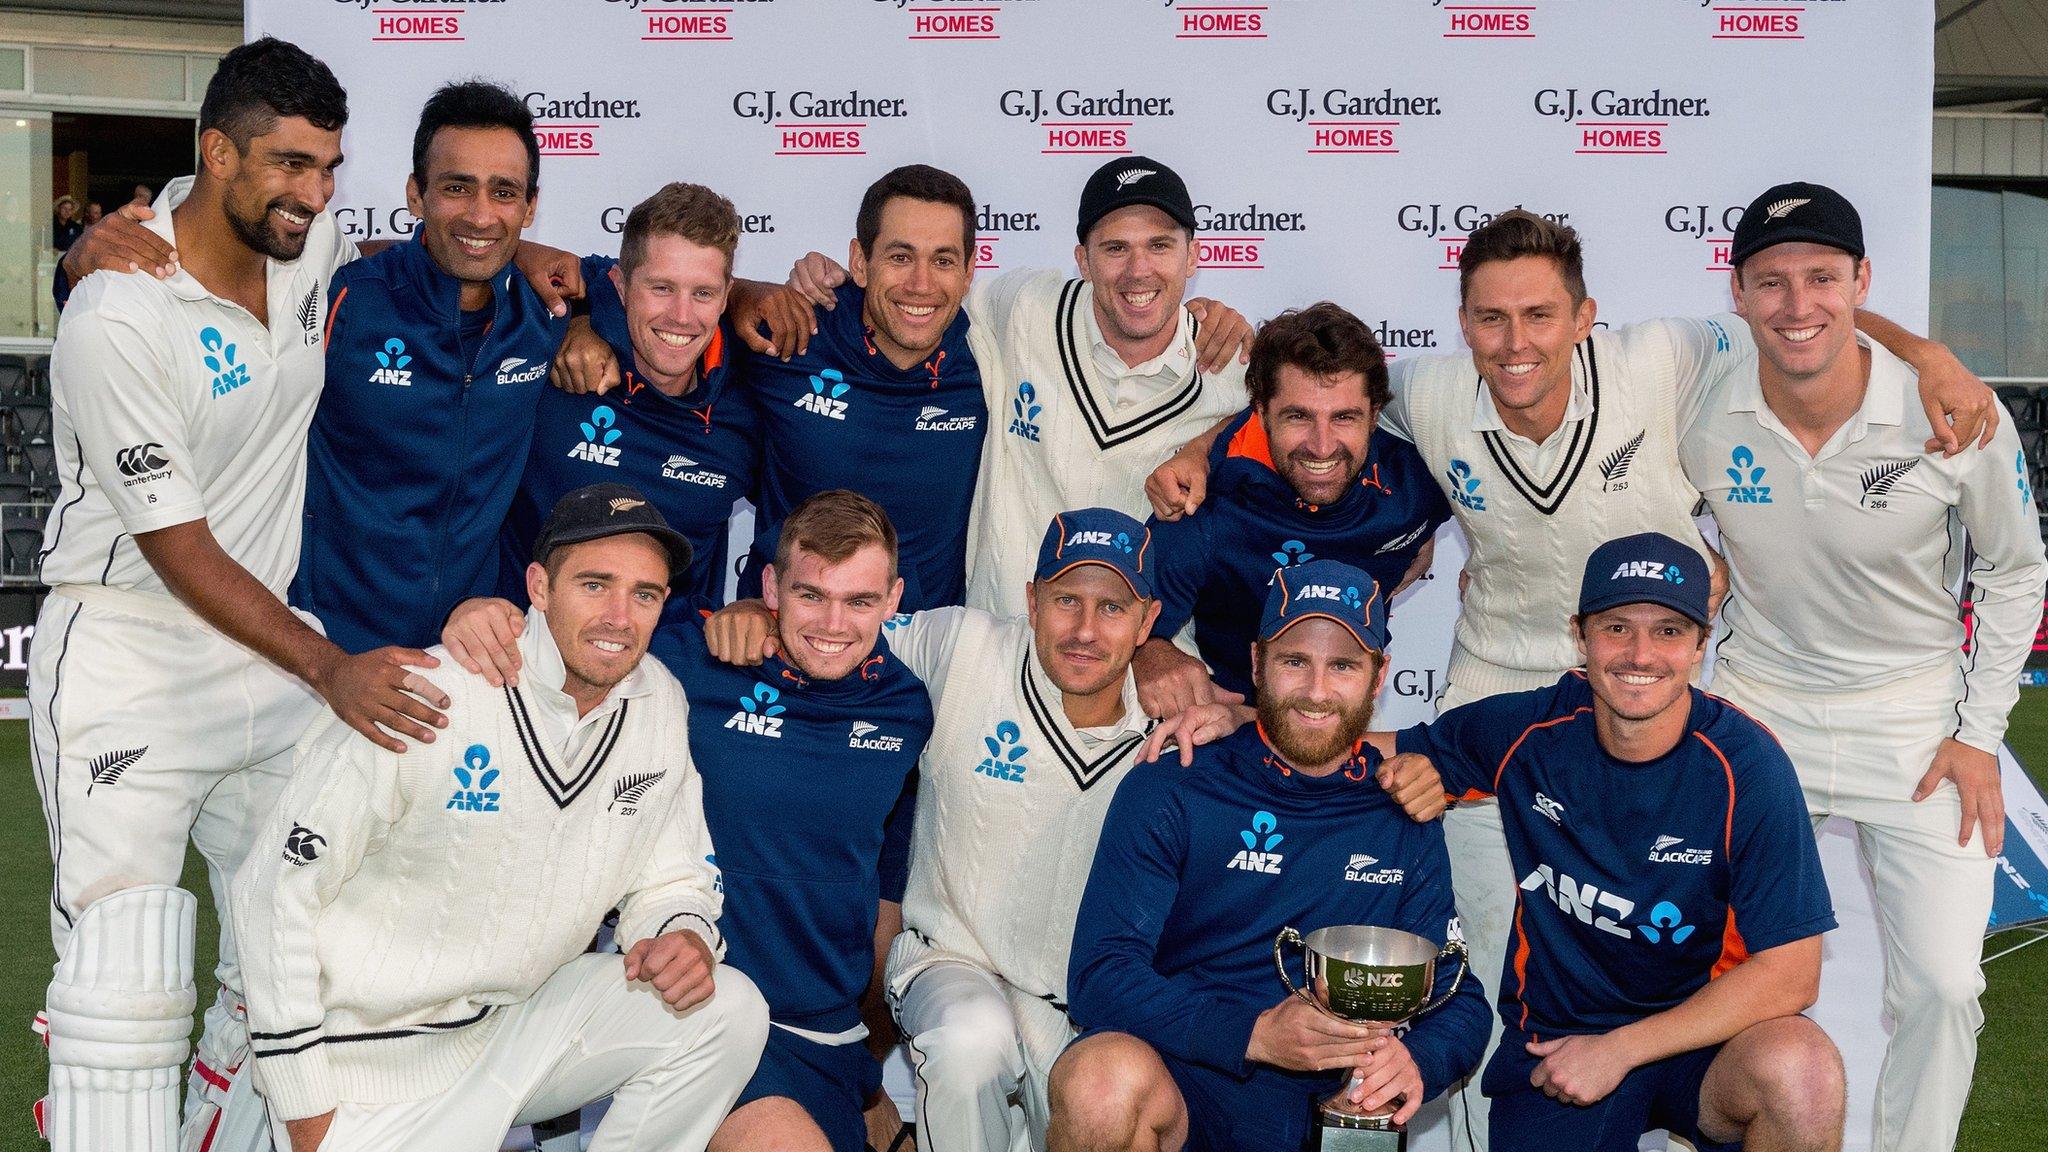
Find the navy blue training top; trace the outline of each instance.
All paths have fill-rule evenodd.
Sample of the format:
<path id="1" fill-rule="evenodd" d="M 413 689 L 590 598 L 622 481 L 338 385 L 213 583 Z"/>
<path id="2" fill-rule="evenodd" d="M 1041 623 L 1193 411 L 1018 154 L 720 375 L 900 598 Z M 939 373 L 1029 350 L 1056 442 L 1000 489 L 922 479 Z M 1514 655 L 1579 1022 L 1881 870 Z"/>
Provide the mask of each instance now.
<path id="1" fill-rule="evenodd" d="M 1444 944 L 1454 919 L 1449 864 L 1440 824 L 1412 822 L 1373 776 L 1380 756 L 1366 745 L 1344 770 L 1319 778 L 1295 772 L 1270 748 L 1254 724 L 1197 751 L 1192 769 L 1171 758 L 1132 767 L 1110 805 L 1079 914 L 1069 964 L 1070 1013 L 1080 1026 L 1126 1032 L 1177 1058 L 1243 1077 L 1254 1069 L 1244 1057 L 1257 1016 L 1287 995 L 1273 967 L 1273 942 L 1280 929 L 1356 924 L 1392 927 Z M 1469 974 L 1449 1002 L 1417 1019 L 1404 1041 L 1417 1063 L 1428 1099 L 1477 1066 L 1488 1036 L 1485 1002 L 1477 974 Z M 1343 1082 L 1344 1072 L 1300 1077 L 1325 1092 Z M 1457 965 L 1439 964 L 1432 996 L 1448 990 Z"/>
<path id="2" fill-rule="evenodd" d="M 617 359 L 622 384 L 605 395 L 574 395 L 548 388 L 541 397 L 525 471 L 502 532 L 498 594 L 523 606 L 527 602 L 524 576 L 540 526 L 557 500 L 572 490 L 592 483 L 623 482 L 637 488 L 692 545 L 692 562 L 687 576 L 672 589 L 672 598 L 708 598 L 713 605 L 723 604 L 730 554 L 728 529 L 734 503 L 752 491 L 760 453 L 758 418 L 735 377 L 731 350 L 739 345 L 735 333 L 722 321 L 699 363 L 696 385 L 681 398 L 668 396 L 639 376 L 623 303 L 608 274 L 616 260 L 592 255 L 582 262 L 593 332 L 607 342 Z"/>
<path id="3" fill-rule="evenodd" d="M 1335 503 L 1314 506 L 1303 501 L 1274 467 L 1265 430 L 1256 413 L 1246 408 L 1219 434 L 1211 451 L 1208 496 L 1194 513 L 1177 521 L 1149 520 L 1157 555 L 1154 583 L 1163 609 L 1151 635 L 1169 639 L 1193 619 L 1197 647 L 1219 686 L 1251 697 L 1250 650 L 1275 569 L 1319 559 L 1336 559 L 1365 570 L 1389 596 L 1418 554 L 1452 512 L 1420 454 L 1410 443 L 1381 429 L 1373 429 L 1358 479 Z"/>
<path id="4" fill-rule="evenodd" d="M 804 353 L 787 361 L 749 353 L 743 357 L 746 382 L 761 418 L 764 448 L 753 551 L 739 589 L 742 597 L 758 596 L 761 566 L 772 560 L 782 521 L 798 503 L 817 492 L 842 488 L 862 492 L 886 510 L 899 535 L 899 570 L 906 583 L 900 610 L 909 612 L 964 603 L 968 524 L 988 416 L 978 368 L 967 345 L 968 317 L 963 308 L 930 358 L 908 369 L 898 369 L 871 344 L 863 316 L 864 292 L 850 282 L 839 287 L 836 309 L 815 309 L 819 330 Z"/>
<path id="5" fill-rule="evenodd" d="M 1731 705 L 1694 688 L 1685 734 L 1670 753 L 1644 764 L 1615 760 L 1597 742 L 1591 688 L 1583 672 L 1573 670 L 1549 688 L 1495 696 L 1448 711 L 1434 723 L 1405 729 L 1397 737 L 1398 750 L 1428 755 L 1453 795 L 1497 795 L 1518 891 L 1516 912 L 1497 1003 L 1507 1027 L 1538 1035 L 1603 1033 L 1674 1007 L 1719 975 L 1757 952 L 1830 931 L 1836 924 L 1803 796 L 1790 761 L 1767 729 Z"/>
<path id="6" fill-rule="evenodd" d="M 705 646 L 700 601 L 689 605 L 672 599 L 648 651 L 680 679 L 688 699 L 691 757 L 703 781 L 704 809 L 725 894 L 720 930 L 727 940 L 727 961 L 758 984 L 776 1021 L 831 1034 L 859 1024 L 859 1000 L 872 974 L 881 855 L 892 809 L 932 730 L 933 714 L 926 688 L 880 641 L 856 672 L 838 681 L 814 681 L 775 657 L 752 669 L 713 660 Z"/>
<path id="7" fill-rule="evenodd" d="M 446 614 L 463 599 L 492 592 L 498 582 L 499 533 L 525 463 L 538 402 L 567 322 L 550 315 L 519 271 L 510 264 L 493 279 L 489 327 L 465 357 L 459 281 L 434 264 L 419 235 L 338 269 L 330 286 L 325 385 L 311 424 L 302 552 L 290 602 L 319 616 L 329 637 L 351 654 L 390 644 L 424 647 L 437 643 Z"/>

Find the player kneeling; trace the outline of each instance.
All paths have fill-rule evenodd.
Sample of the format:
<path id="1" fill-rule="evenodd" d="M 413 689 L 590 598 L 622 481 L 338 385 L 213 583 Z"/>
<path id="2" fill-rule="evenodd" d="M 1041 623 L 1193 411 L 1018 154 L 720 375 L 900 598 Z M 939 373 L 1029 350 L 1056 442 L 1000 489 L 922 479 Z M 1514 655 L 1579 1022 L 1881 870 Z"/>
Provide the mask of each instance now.
<path id="1" fill-rule="evenodd" d="M 533 605 L 519 641 L 524 678 L 498 688 L 447 659 L 429 675 L 452 699 L 445 738 L 394 755 L 329 718 L 300 743 L 294 777 L 235 884 L 257 1084 L 269 1102 L 279 1146 L 298 1152 L 381 1152 L 395 1148 L 493 1152 L 507 1129 L 615 1094 L 590 1146 L 595 1151 L 702 1149 L 755 1068 L 767 1030 L 765 1002 L 745 974 L 718 964 L 720 896 L 688 741 L 684 695 L 670 673 L 642 659 L 671 582 L 688 568 L 689 545 L 629 486 L 595 484 L 564 496 L 541 531 L 526 579 Z M 618 905 L 623 955 L 581 954 L 608 910 Z"/>
<path id="2" fill-rule="evenodd" d="M 1488 1037 L 1483 992 L 1469 975 L 1450 993 L 1457 965 L 1439 964 L 1431 995 L 1448 997 L 1404 1033 L 1338 1019 L 1285 992 L 1273 968 L 1275 935 L 1285 926 L 1384 925 L 1443 944 L 1454 925 L 1449 865 L 1440 825 L 1415 822 L 1377 781 L 1382 754 L 1362 741 L 1386 667 L 1385 603 L 1367 573 L 1333 560 L 1281 569 L 1269 590 L 1252 662 L 1259 723 L 1194 751 L 1192 768 L 1158 762 L 1133 768 L 1109 807 L 1076 925 L 1069 971 L 1072 1017 L 1091 1033 L 1065 1050 L 1052 1071 L 1049 1146 L 1057 1152 L 1102 1149 L 1295 1149 L 1304 1146 L 1315 1101 L 1342 1091 L 1366 1115 L 1392 1108 L 1397 1123 L 1477 1065 Z"/>
<path id="3" fill-rule="evenodd" d="M 1428 755 L 1452 794 L 1498 796 L 1517 888 L 1513 929 L 1498 1002 L 1506 1033 L 1485 1073 L 1494 1152 L 1635 1152 L 1641 1133 L 1661 1127 L 1688 1138 L 1703 1152 L 1739 1146 L 1754 1152 L 1830 1152 L 1841 1147 L 1845 1084 L 1839 1054 L 1816 1023 L 1800 1015 L 1818 996 L 1822 934 L 1836 925 L 1798 780 L 1774 737 L 1745 713 L 1691 686 L 1704 652 L 1708 614 L 1708 563 L 1696 550 L 1662 534 L 1646 533 L 1604 543 L 1586 563 L 1574 625 L 1585 664 L 1546 689 L 1495 696 L 1450 710 L 1432 724 L 1372 738 L 1383 747 Z"/>

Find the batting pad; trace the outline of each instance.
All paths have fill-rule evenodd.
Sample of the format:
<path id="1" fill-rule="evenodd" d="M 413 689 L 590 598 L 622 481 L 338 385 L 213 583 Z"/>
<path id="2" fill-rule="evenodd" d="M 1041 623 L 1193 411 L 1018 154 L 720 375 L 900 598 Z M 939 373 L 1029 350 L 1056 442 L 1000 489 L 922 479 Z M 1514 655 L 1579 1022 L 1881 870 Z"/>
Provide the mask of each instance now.
<path id="1" fill-rule="evenodd" d="M 122 890 L 92 903 L 78 918 L 48 990 L 50 1093 L 46 1107 L 46 1134 L 54 1152 L 175 1152 L 178 1142 L 178 1108 L 196 998 L 194 972 L 195 896 L 174 886 L 152 885 Z"/>

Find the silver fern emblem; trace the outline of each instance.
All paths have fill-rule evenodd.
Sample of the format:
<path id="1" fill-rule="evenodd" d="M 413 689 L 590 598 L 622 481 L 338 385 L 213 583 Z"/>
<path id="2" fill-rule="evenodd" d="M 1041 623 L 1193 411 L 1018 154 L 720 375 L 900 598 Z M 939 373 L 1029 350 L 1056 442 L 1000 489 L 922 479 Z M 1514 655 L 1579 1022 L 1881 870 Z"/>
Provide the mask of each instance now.
<path id="1" fill-rule="evenodd" d="M 94 758 L 87 764 L 93 781 L 88 787 L 89 796 L 93 788 L 101 785 L 114 786 L 127 769 L 140 760 L 147 750 L 145 746 L 138 749 L 108 752 Z"/>
<path id="2" fill-rule="evenodd" d="M 659 772 L 631 774 L 620 779 L 614 786 L 614 798 L 609 808 L 616 810 L 623 806 L 625 814 L 630 815 L 647 792 L 665 776 L 666 771 Z"/>
<path id="3" fill-rule="evenodd" d="M 1603 490 L 1615 483 L 1624 479 L 1635 456 L 1645 439 L 1646 429 L 1639 432 L 1621 446 L 1606 456 L 1599 465 L 1603 478 Z"/>
<path id="4" fill-rule="evenodd" d="M 1788 198 L 1775 201 L 1766 207 L 1766 213 L 1767 219 L 1775 220 L 1783 218 L 1792 211 L 1811 202 L 1811 198 Z"/>
<path id="5" fill-rule="evenodd" d="M 319 288 L 316 284 L 308 291 L 296 313 L 297 318 L 306 332 L 311 335 L 316 329 Z"/>
<path id="6" fill-rule="evenodd" d="M 1921 460 L 1916 457 L 1902 460 L 1883 462 L 1866 469 L 1860 476 L 1863 489 L 1863 496 L 1860 502 L 1867 506 L 1884 507 L 1885 503 L 1881 498 L 1873 504 L 1873 498 L 1887 497 L 1898 480 L 1912 470 Z"/>

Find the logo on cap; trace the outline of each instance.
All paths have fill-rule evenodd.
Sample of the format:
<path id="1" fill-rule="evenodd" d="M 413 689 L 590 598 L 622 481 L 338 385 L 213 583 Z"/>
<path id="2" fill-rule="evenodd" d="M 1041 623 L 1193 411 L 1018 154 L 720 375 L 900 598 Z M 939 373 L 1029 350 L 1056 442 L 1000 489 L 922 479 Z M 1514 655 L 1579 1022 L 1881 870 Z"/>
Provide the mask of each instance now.
<path id="1" fill-rule="evenodd" d="M 1116 175 L 1116 186 L 1119 191 L 1146 177 L 1156 175 L 1156 171 L 1138 168 L 1124 170 Z"/>
<path id="2" fill-rule="evenodd" d="M 1652 561 L 1629 561 L 1619 565 L 1610 579 L 1615 580 L 1634 578 L 1662 579 L 1674 584 L 1682 584 L 1684 580 L 1681 569 L 1678 565 Z"/>
<path id="3" fill-rule="evenodd" d="M 1766 207 L 1766 219 L 1775 220 L 1784 218 L 1792 211 L 1811 202 L 1811 198 L 1789 198 L 1776 201 Z"/>
<path id="4" fill-rule="evenodd" d="M 621 497 L 610 500 L 609 505 L 614 514 L 622 513 L 647 504 L 644 500 Z"/>

